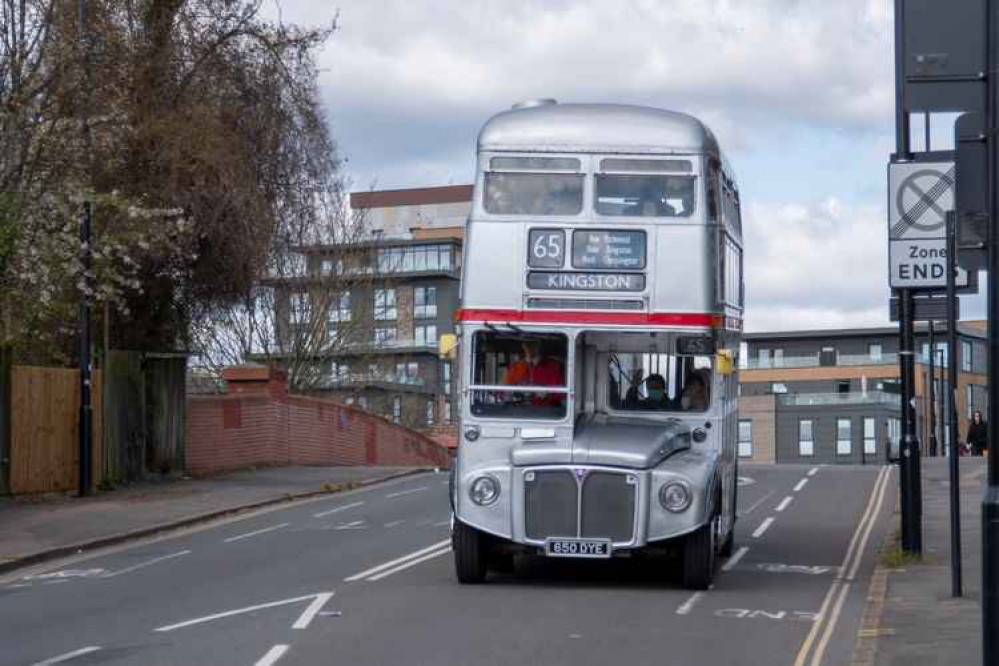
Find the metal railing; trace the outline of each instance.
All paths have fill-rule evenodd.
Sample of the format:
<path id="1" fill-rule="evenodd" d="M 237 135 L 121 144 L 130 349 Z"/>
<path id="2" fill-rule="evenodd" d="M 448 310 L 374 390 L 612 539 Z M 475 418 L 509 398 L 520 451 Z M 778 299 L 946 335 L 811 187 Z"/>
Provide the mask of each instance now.
<path id="1" fill-rule="evenodd" d="M 882 404 L 897 407 L 901 405 L 901 395 L 880 391 L 868 391 L 866 392 L 854 392 L 840 393 L 836 392 L 824 393 L 790 393 L 777 395 L 778 402 L 785 406 L 824 406 L 849 405 Z"/>

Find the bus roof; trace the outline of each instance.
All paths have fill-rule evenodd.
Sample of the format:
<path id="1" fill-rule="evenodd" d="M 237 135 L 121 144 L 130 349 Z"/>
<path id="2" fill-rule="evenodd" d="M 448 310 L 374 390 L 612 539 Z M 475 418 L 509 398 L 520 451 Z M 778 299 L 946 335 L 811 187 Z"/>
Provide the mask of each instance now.
<path id="1" fill-rule="evenodd" d="M 683 113 L 641 106 L 610 104 L 566 104 L 549 103 L 502 112 L 492 117 L 479 132 L 478 145 L 479 151 L 524 151 L 622 153 L 707 152 L 719 155 L 718 144 L 711 130 L 696 118 Z"/>

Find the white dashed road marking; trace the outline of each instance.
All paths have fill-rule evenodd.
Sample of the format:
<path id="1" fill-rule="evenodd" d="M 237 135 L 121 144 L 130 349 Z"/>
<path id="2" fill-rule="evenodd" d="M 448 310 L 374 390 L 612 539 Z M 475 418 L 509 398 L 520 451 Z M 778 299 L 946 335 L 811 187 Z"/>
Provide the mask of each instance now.
<path id="1" fill-rule="evenodd" d="M 289 649 L 289 645 L 280 644 L 272 647 L 262 658 L 255 662 L 254 666 L 273 666 Z"/>
<path id="2" fill-rule="evenodd" d="M 426 485 L 420 487 L 414 488 L 409 490 L 393 493 L 386 495 L 386 498 L 391 499 L 411 494 L 422 491 L 427 489 Z"/>
<path id="3" fill-rule="evenodd" d="M 808 476 L 811 477 L 815 475 L 819 470 L 819 467 L 814 467 L 808 472 Z"/>
<path id="4" fill-rule="evenodd" d="M 698 603 L 705 593 L 702 591 L 695 593 L 676 610 L 676 614 L 681 615 L 686 615 L 690 613 L 695 605 Z"/>
<path id="5" fill-rule="evenodd" d="M 314 514 L 313 518 L 320 518 L 343 511 L 363 505 L 366 502 L 362 501 L 356 502 L 338 507 L 325 511 Z"/>
<path id="6" fill-rule="evenodd" d="M 168 560 L 183 556 L 191 553 L 191 550 L 185 550 L 179 552 L 155 558 L 151 560 L 144 562 L 116 571 L 103 574 L 101 578 L 110 578 L 129 573 Z"/>
<path id="7" fill-rule="evenodd" d="M 793 489 L 794 492 L 800 492 L 808 482 L 808 478 L 803 478 L 805 479 L 800 480 Z"/>
<path id="8" fill-rule="evenodd" d="M 792 502 L 793 498 L 792 496 L 786 496 L 781 502 L 775 509 L 777 512 L 781 512 L 785 510 L 790 503 Z"/>
<path id="9" fill-rule="evenodd" d="M 752 538 L 760 538 L 775 520 L 773 517 L 767 517 L 760 525 L 752 534 Z"/>
<path id="10" fill-rule="evenodd" d="M 738 549 L 725 563 L 722 567 L 722 571 L 731 571 L 745 555 L 748 552 L 749 548 L 744 546 Z"/>
<path id="11" fill-rule="evenodd" d="M 229 543 L 248 538 L 262 534 L 267 533 L 289 526 L 291 523 L 282 523 L 277 525 L 276 525 L 251 532 L 225 539 L 223 543 Z"/>
<path id="12" fill-rule="evenodd" d="M 81 656 L 95 652 L 101 649 L 99 646 L 90 646 L 55 657 L 33 664 L 33 666 L 49 666 L 68 661 L 76 657 Z"/>

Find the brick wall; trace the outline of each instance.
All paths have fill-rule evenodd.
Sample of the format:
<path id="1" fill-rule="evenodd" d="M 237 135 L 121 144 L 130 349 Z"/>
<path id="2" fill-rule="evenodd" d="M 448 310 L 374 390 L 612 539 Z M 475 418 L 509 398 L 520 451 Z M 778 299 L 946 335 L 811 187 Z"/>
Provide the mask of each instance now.
<path id="1" fill-rule="evenodd" d="M 762 395 L 760 396 L 740 396 L 739 401 L 739 419 L 752 419 L 753 454 L 750 460 L 771 463 L 776 461 L 776 395 Z"/>
<path id="2" fill-rule="evenodd" d="M 188 397 L 186 459 L 188 473 L 198 475 L 262 465 L 364 465 L 449 467 L 448 449 L 433 439 L 366 412 L 324 399 L 287 395 L 284 376 L 274 370 L 262 376 L 258 373 L 228 373 L 226 379 L 231 393 L 220 396 L 192 396 Z"/>

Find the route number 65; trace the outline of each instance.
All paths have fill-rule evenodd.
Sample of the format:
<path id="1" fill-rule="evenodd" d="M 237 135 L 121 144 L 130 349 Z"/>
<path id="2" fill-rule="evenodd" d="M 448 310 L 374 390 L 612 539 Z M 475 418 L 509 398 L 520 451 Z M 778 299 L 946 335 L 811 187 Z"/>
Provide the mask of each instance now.
<path id="1" fill-rule="evenodd" d="M 562 268 L 565 249 L 565 236 L 563 230 L 541 229 L 531 229 L 529 236 L 528 262 L 530 267 Z"/>

